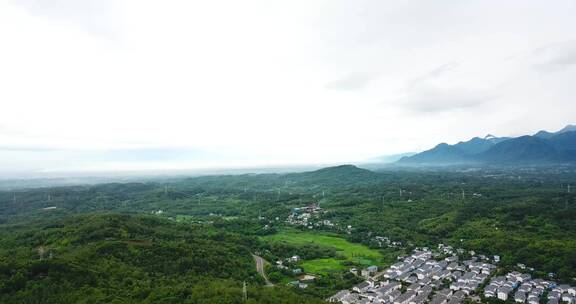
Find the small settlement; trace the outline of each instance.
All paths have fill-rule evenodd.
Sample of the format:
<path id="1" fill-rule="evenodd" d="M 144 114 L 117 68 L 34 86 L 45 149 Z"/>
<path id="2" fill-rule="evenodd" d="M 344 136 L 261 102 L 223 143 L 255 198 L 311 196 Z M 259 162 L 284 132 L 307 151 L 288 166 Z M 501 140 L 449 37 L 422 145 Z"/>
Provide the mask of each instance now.
<path id="1" fill-rule="evenodd" d="M 297 208 L 293 208 L 291 213 L 288 217 L 286 221 L 289 225 L 302 226 L 312 229 L 315 227 L 323 226 L 330 227 L 334 227 L 334 224 L 329 220 L 322 220 L 318 218 L 325 212 L 317 203 L 310 203 L 309 205 L 302 207 Z"/>
<path id="2" fill-rule="evenodd" d="M 576 304 L 576 288 L 569 285 L 559 285 L 552 281 L 537 278 L 533 279 L 530 274 L 514 271 L 502 275 L 497 265 L 500 261 L 500 256 L 496 255 L 490 258 L 460 248 L 439 244 L 437 250 L 426 248 L 416 249 L 410 256 L 398 257 L 399 262 L 380 272 L 375 265 L 359 271 L 355 268 L 349 269 L 353 273 L 367 279 L 349 290 L 342 290 L 326 300 L 330 302 L 349 304 L 355 303 L 404 304 L 459 304 L 465 301 L 484 302 L 489 299 L 496 299 L 510 302 L 534 304 Z M 290 225 L 301 226 L 311 229 L 318 228 L 333 229 L 350 234 L 353 230 L 351 226 L 343 226 L 322 218 L 325 212 L 316 202 L 306 206 L 293 209 L 286 221 Z M 400 242 L 391 240 L 384 236 L 376 236 L 369 232 L 373 243 L 380 247 L 407 248 Z M 308 287 L 301 280 L 293 283 L 301 288 Z M 526 265 L 518 264 L 518 269 L 526 269 Z M 468 258 L 460 260 L 464 256 Z"/>
<path id="3" fill-rule="evenodd" d="M 348 304 L 356 303 L 363 304 L 371 303 L 388 304 L 459 304 L 467 300 L 481 303 L 483 299 L 493 298 L 505 301 L 512 297 L 516 303 L 541 304 L 558 304 L 562 302 L 570 304 L 576 303 L 576 291 L 574 287 L 567 285 L 558 285 L 554 282 L 541 279 L 532 279 L 529 274 L 514 271 L 502 276 L 494 276 L 500 257 L 496 256 L 489 258 L 482 255 L 476 256 L 474 252 L 468 252 L 470 259 L 460 260 L 457 253 L 451 247 L 440 244 L 436 252 L 424 248 L 415 250 L 412 254 L 406 257 L 399 257 L 399 261 L 383 271 L 376 273 L 376 268 L 366 269 L 361 273 L 368 279 L 349 290 L 342 290 L 326 300 L 330 302 Z M 458 253 L 462 252 L 461 248 Z"/>

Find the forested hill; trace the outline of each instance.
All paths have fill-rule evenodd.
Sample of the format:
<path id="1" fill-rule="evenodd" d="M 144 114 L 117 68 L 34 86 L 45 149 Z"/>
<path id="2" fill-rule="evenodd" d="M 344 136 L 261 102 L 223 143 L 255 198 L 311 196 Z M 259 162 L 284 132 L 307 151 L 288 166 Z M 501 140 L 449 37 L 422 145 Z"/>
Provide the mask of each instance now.
<path id="1" fill-rule="evenodd" d="M 354 188 L 371 187 L 383 181 L 383 175 L 350 165 L 344 165 L 307 172 L 284 174 L 252 174 L 196 177 L 170 180 L 170 182 L 118 183 L 61 187 L 49 187 L 8 191 L 0 191 L 0 224 L 10 221 L 21 221 L 38 218 L 59 218 L 65 215 L 98 211 L 151 212 L 160 209 L 168 209 L 178 214 L 179 209 L 185 215 L 194 209 L 196 213 L 202 213 L 208 209 L 214 213 L 225 213 L 251 207 L 255 196 L 274 202 L 278 199 L 287 200 L 303 197 L 299 194 L 309 193 L 322 186 L 327 192 L 336 189 L 343 191 Z M 238 200 L 230 201 L 230 196 L 238 196 L 239 200 L 249 201 L 241 207 Z M 228 197 L 216 203 L 206 196 Z M 209 208 L 203 208 L 209 200 Z M 169 209 L 166 203 L 170 202 Z"/>
<path id="2" fill-rule="evenodd" d="M 286 178 L 295 184 L 304 186 L 309 185 L 322 185 L 326 187 L 338 186 L 343 187 L 363 185 L 374 183 L 380 180 L 380 176 L 374 172 L 351 165 L 342 165 L 340 166 L 330 167 L 310 172 L 299 173 L 295 173 L 287 175 Z"/>
<path id="3" fill-rule="evenodd" d="M 297 295 L 283 287 L 271 289 L 260 286 L 261 280 L 255 270 L 254 262 L 250 253 L 256 239 L 237 233 L 226 232 L 207 226 L 174 223 L 164 218 L 110 214 L 92 214 L 72 217 L 33 226 L 5 226 L 0 232 L 0 303 L 229 303 L 247 303 L 242 301 L 242 285 L 245 280 L 248 284 L 250 297 L 248 303 L 311 303 L 320 302 L 308 297 Z"/>

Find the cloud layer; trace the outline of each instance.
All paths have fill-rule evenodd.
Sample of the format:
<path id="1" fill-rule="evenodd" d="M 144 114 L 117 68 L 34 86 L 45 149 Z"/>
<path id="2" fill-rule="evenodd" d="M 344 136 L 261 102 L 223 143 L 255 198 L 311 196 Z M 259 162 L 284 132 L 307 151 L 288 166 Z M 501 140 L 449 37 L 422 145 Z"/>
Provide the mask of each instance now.
<path id="1" fill-rule="evenodd" d="M 542 1 L 413 0 L 395 2 L 374 0 L 244 1 L 51 0 L 14 0 L 0 3 L 0 84 L 0 169 L 37 171 L 132 167 L 190 167 L 233 166 L 353 162 L 385 155 L 426 149 L 440 142 L 455 142 L 482 134 L 511 135 L 531 133 L 541 129 L 557 129 L 576 120 L 574 105 L 576 70 L 576 18 L 576 4 L 570 0 Z"/>

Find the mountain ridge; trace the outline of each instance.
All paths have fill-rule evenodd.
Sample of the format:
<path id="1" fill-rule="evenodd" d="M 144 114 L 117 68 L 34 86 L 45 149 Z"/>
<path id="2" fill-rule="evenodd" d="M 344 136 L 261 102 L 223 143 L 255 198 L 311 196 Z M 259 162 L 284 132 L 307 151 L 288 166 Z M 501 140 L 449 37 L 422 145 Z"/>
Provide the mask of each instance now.
<path id="1" fill-rule="evenodd" d="M 399 165 L 446 165 L 469 164 L 511 164 L 534 163 L 559 163 L 576 161 L 576 125 L 569 125 L 556 132 L 540 131 L 532 135 L 526 135 L 518 137 L 498 137 L 488 134 L 483 138 L 477 137 L 451 145 L 444 143 L 438 145 L 433 148 L 409 157 L 404 157 L 394 164 Z"/>

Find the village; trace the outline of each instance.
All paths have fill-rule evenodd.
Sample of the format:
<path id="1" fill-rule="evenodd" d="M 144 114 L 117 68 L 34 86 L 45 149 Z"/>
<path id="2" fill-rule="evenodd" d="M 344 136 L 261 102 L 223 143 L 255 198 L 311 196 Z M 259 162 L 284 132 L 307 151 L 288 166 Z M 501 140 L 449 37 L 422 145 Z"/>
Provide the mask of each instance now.
<path id="1" fill-rule="evenodd" d="M 353 228 L 351 225 L 340 225 L 337 223 L 327 219 L 323 219 L 322 216 L 326 211 L 320 207 L 319 203 L 311 203 L 308 205 L 303 207 L 293 208 L 286 220 L 287 225 L 304 227 L 310 230 L 320 228 L 327 230 L 332 230 L 348 234 L 352 234 Z M 398 248 L 402 247 L 402 243 L 398 241 L 393 241 L 385 236 L 372 236 L 371 240 L 380 247 L 385 247 Z M 263 228 L 267 229 L 268 225 Z"/>
<path id="2" fill-rule="evenodd" d="M 302 226 L 312 230 L 315 227 L 323 226 L 333 228 L 337 225 L 329 220 L 319 220 L 320 216 L 324 213 L 324 209 L 320 207 L 319 203 L 311 203 L 308 205 L 303 207 L 293 208 L 291 212 L 286 221 L 289 225 Z M 316 222 L 313 221 L 315 218 Z"/>
<path id="3" fill-rule="evenodd" d="M 360 273 L 366 280 L 349 290 L 342 290 L 328 299 L 329 302 L 348 304 L 356 303 L 361 304 L 373 303 L 386 304 L 458 304 L 468 301 L 481 303 L 491 299 L 518 303 L 541 304 L 576 303 L 576 288 L 569 285 L 559 285 L 552 281 L 541 279 L 533 279 L 530 274 L 514 271 L 502 275 L 494 276 L 499 270 L 497 265 L 500 261 L 500 256 L 495 256 L 491 258 L 471 252 L 466 252 L 470 259 L 460 260 L 458 253 L 463 250 L 455 250 L 450 246 L 440 244 L 437 250 L 431 250 L 427 248 L 417 249 L 410 255 L 403 258 L 399 257 L 399 261 L 379 273 L 376 266 L 367 267 Z M 526 267 L 520 264 L 521 269 Z"/>
<path id="4" fill-rule="evenodd" d="M 304 227 L 310 230 L 317 229 L 330 230 L 348 234 L 352 234 L 354 228 L 350 225 L 341 225 L 338 223 L 327 219 L 323 219 L 323 215 L 327 212 L 320 207 L 319 203 L 312 202 L 306 206 L 294 208 L 288 216 L 285 222 L 289 225 L 295 226 Z M 402 242 L 393 240 L 386 236 L 379 236 L 369 232 L 370 236 L 369 237 L 370 241 L 377 245 L 379 247 L 400 248 L 404 248 L 404 244 Z M 268 229 L 269 225 L 265 225 L 263 229 Z M 405 244 L 411 246 L 414 244 Z"/>
<path id="5" fill-rule="evenodd" d="M 484 255 L 440 243 L 436 249 L 417 248 L 409 256 L 397 257 L 399 261 L 388 268 L 380 271 L 377 266 L 370 266 L 364 269 L 350 268 L 350 272 L 366 280 L 348 290 L 343 290 L 327 299 L 330 302 L 346 304 L 365 304 L 369 303 L 390 304 L 458 304 L 469 301 L 480 303 L 493 299 L 505 302 L 536 304 L 576 304 L 576 287 L 564 284 L 558 285 L 554 281 L 534 278 L 530 274 L 517 271 L 505 273 L 498 267 L 500 256 L 488 257 Z M 351 226 L 343 226 L 321 218 L 326 211 L 315 202 L 304 207 L 293 208 L 285 223 L 291 225 L 304 227 L 308 229 L 323 228 L 333 229 L 349 234 L 354 230 Z M 387 236 L 374 236 L 370 238 L 380 247 L 407 248 L 400 242 L 390 240 Z M 307 289 L 307 281 L 312 281 L 316 277 L 306 273 L 304 280 L 294 281 L 290 285 Z M 522 264 L 517 264 L 518 270 L 534 270 Z M 292 262 L 298 262 L 299 256 L 288 258 Z"/>

